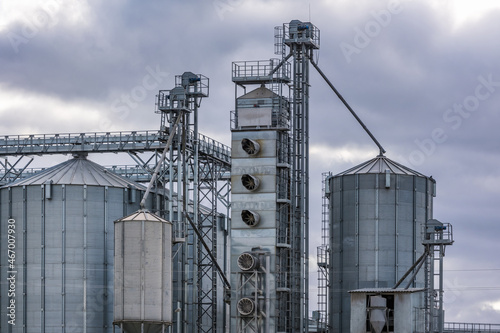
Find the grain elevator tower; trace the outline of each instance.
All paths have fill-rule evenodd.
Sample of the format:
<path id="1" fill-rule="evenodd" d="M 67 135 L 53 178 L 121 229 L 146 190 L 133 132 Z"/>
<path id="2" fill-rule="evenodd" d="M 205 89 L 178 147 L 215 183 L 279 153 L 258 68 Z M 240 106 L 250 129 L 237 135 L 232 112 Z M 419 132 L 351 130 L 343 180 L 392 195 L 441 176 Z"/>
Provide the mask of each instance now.
<path id="1" fill-rule="evenodd" d="M 231 116 L 232 144 L 232 168 L 231 172 L 232 192 L 231 258 L 232 311 L 231 326 L 236 328 L 236 332 L 307 332 L 308 244 L 308 182 L 309 166 L 308 162 L 309 60 L 314 50 L 319 48 L 319 30 L 312 24 L 294 20 L 276 29 L 275 51 L 283 58 L 263 61 L 233 62 L 232 79 L 235 84 L 236 109 Z"/>

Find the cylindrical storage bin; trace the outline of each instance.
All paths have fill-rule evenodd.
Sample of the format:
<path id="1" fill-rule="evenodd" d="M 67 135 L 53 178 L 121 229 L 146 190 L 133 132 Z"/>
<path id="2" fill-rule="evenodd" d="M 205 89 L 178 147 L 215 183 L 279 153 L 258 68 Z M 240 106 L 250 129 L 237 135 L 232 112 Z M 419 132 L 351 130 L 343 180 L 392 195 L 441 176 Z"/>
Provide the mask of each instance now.
<path id="1" fill-rule="evenodd" d="M 330 225 L 330 285 L 329 300 L 330 308 L 329 321 L 335 332 L 349 332 L 350 322 L 350 296 L 348 291 L 365 288 L 392 288 L 424 251 L 422 241 L 421 226 L 432 217 L 432 202 L 435 195 L 435 184 L 434 180 L 389 159 L 384 156 L 380 156 L 329 178 L 325 194 L 329 199 Z M 412 287 L 424 287 L 426 278 L 422 269 Z"/>
<path id="2" fill-rule="evenodd" d="M 140 185 L 109 172 L 103 167 L 82 157 L 78 157 L 43 171 L 29 178 L 12 183 L 0 188 L 0 278 L 2 282 L 0 289 L 0 332 L 112 332 L 113 310 L 113 264 L 114 234 L 113 221 L 139 209 L 140 193 L 144 188 Z M 8 277 L 12 283 L 6 284 Z"/>
<path id="3" fill-rule="evenodd" d="M 120 327 L 127 333 L 136 333 L 147 332 L 151 333 L 166 332 L 166 327 L 172 324 L 172 223 L 142 209 L 128 216 L 115 221 L 115 243 L 114 294 L 115 298 L 114 307 L 114 324 Z"/>

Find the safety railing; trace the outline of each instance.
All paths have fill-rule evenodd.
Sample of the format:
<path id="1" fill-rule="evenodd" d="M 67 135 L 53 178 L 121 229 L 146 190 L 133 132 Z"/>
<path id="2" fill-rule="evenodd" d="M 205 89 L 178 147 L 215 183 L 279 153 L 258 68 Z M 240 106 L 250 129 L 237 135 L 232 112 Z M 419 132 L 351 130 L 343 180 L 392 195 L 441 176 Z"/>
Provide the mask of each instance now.
<path id="1" fill-rule="evenodd" d="M 444 322 L 444 332 L 447 333 L 500 333 L 500 324 L 476 323 L 468 323 L 448 322 Z"/>
<path id="2" fill-rule="evenodd" d="M 158 149 L 161 145 L 158 131 L 130 131 L 132 132 L 80 133 L 51 134 L 31 135 L 11 135 L 0 137 L 0 156 L 8 156 L 38 154 L 62 154 L 87 152 L 112 152 L 142 150 L 153 150 Z"/>
<path id="3" fill-rule="evenodd" d="M 282 62 L 278 59 L 272 59 L 268 60 L 250 61 L 233 62 L 232 67 L 232 76 L 233 82 L 269 82 L 273 81 L 280 82 L 289 82 L 291 77 L 291 64 L 288 62 L 284 62 L 278 69 L 277 66 Z"/>
<path id="4" fill-rule="evenodd" d="M 0 138 L 0 156 L 34 155 L 47 154 L 60 154 L 106 152 L 149 151 L 153 151 L 164 147 L 164 143 L 160 139 L 160 133 L 157 131 L 138 131 L 124 132 L 91 133 L 82 133 L 76 134 L 72 133 L 60 134 L 24 135 L 8 135 Z M 231 152 L 229 147 L 202 134 L 198 134 L 198 140 L 200 153 L 214 157 L 229 164 Z M 192 131 L 188 139 L 192 145 L 194 138 Z"/>

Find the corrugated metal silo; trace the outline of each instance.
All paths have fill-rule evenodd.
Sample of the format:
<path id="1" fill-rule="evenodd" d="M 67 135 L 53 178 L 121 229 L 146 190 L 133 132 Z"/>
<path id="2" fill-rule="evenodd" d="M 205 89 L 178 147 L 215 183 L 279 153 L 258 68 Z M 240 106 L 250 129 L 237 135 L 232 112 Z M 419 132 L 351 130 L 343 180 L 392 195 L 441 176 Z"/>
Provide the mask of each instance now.
<path id="1" fill-rule="evenodd" d="M 7 332 L 60 332 L 112 332 L 113 308 L 113 262 L 114 236 L 113 221 L 139 209 L 140 193 L 145 188 L 108 171 L 103 167 L 80 156 L 48 169 L 29 178 L 5 186 L 0 189 L 0 220 L 1 224 L 0 257 L 2 286 L 0 290 L 0 332 Z M 15 224 L 14 252 L 8 252 L 9 236 L 7 232 L 9 224 Z M 9 286 L 5 284 L 10 271 L 15 271 L 15 293 L 9 297 Z M 15 326 L 8 323 L 7 308 L 13 301 L 15 305 Z M 9 261 L 8 255 L 14 254 L 15 261 Z"/>
<path id="2" fill-rule="evenodd" d="M 432 218 L 432 204 L 435 193 L 435 184 L 434 180 L 389 159 L 384 156 L 379 156 L 330 178 L 325 194 L 329 199 L 330 223 L 330 247 L 331 251 L 330 262 L 329 322 L 335 332 L 349 332 L 350 322 L 350 295 L 347 291 L 364 288 L 392 288 L 423 252 L 421 225 Z M 424 272 L 419 272 L 413 287 L 424 287 L 425 281 Z"/>
<path id="3" fill-rule="evenodd" d="M 168 326 L 172 324 L 172 223 L 144 210 L 140 210 L 128 216 L 115 221 L 115 254 L 114 285 L 115 296 L 114 309 L 114 323 L 128 333 L 138 333 L 147 332 L 151 333 L 164 332 Z"/>

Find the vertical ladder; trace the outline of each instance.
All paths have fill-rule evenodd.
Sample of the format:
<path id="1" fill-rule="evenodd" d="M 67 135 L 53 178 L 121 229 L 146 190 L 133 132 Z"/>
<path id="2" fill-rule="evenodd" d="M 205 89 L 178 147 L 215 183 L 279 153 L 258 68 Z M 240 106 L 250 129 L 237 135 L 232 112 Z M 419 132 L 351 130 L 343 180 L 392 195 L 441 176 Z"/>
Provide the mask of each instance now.
<path id="1" fill-rule="evenodd" d="M 327 332 L 328 326 L 328 300 L 329 278 L 329 257 L 330 259 L 329 250 L 329 198 L 328 179 L 331 173 L 323 173 L 322 184 L 323 191 L 322 204 L 321 238 L 322 242 L 320 246 L 317 249 L 318 279 L 318 311 L 319 315 L 317 324 L 318 328 L 318 332 Z"/>
<path id="2" fill-rule="evenodd" d="M 424 227 L 424 238 L 423 243 L 428 253 L 425 268 L 425 282 L 426 286 L 425 295 L 425 324 L 426 332 L 435 333 L 443 333 L 444 327 L 443 294 L 443 259 L 445 252 L 446 245 L 453 245 L 453 233 L 451 223 L 444 224 L 434 219 L 427 221 Z"/>

